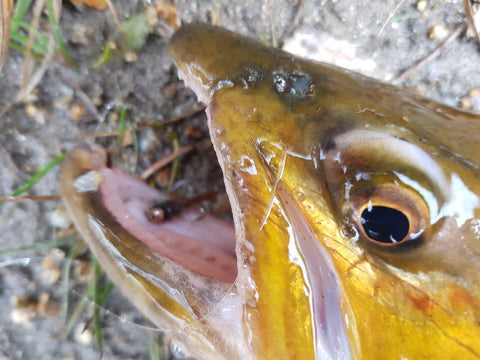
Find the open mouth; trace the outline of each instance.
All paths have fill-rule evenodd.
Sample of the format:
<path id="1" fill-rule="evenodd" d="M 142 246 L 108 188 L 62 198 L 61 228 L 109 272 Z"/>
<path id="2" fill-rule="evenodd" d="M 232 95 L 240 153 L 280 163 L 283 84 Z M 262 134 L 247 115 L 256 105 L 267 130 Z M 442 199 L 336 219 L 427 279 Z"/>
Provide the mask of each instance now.
<path id="1" fill-rule="evenodd" d="M 93 187 L 98 193 L 105 208 L 122 228 L 148 247 L 154 253 L 163 255 L 178 264 L 198 274 L 229 283 L 233 283 L 237 274 L 237 269 L 235 253 L 235 235 L 232 223 L 215 217 L 202 211 L 198 208 L 186 207 L 131 175 L 120 169 L 107 167 L 107 162 L 102 160 L 96 162 L 90 171 L 87 171 L 76 179 L 74 184 L 81 193 L 84 185 L 96 181 Z M 91 158 L 106 159 L 105 151 L 97 146 L 92 146 L 87 149 L 77 150 L 87 152 Z"/>
<path id="2" fill-rule="evenodd" d="M 232 223 L 215 217 L 195 208 L 184 208 L 179 203 L 134 177 L 119 169 L 103 167 L 98 170 L 103 180 L 99 188 L 105 206 L 126 230 L 156 253 L 161 254 L 192 271 L 211 278 L 232 283 L 236 279 L 237 269 L 235 251 L 235 235 Z"/>

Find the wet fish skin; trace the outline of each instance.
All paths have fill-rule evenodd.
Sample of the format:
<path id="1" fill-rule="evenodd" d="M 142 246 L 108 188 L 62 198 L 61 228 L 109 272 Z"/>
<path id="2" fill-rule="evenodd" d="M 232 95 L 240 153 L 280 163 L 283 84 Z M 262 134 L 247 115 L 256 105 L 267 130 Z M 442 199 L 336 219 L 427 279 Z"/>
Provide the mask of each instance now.
<path id="1" fill-rule="evenodd" d="M 314 343 L 332 328 L 324 320 L 335 311 L 317 310 L 332 305 L 317 297 L 326 295 L 325 280 L 309 271 L 317 266 L 311 252 L 327 252 L 338 280 L 330 282 L 339 313 L 330 320 L 344 322 L 335 330 L 327 352 L 331 358 L 417 358 L 428 357 L 451 358 L 461 355 L 467 358 L 480 358 L 478 255 L 480 248 L 479 217 L 480 119 L 478 115 L 451 108 L 361 75 L 332 66 L 303 60 L 222 29 L 202 24 L 190 24 L 177 32 L 169 45 L 182 77 L 208 107 L 210 133 L 224 174 L 236 221 L 236 229 L 242 231 L 237 250 L 245 272 L 240 269 L 239 280 L 252 285 L 242 294 L 247 300 L 245 325 L 254 335 L 251 347 L 265 358 L 327 356 Z M 386 199 L 393 206 L 423 215 L 410 221 L 423 232 L 410 246 L 389 247 L 378 246 L 365 238 L 358 220 L 358 202 L 368 202 L 363 188 L 392 190 L 392 183 L 399 198 Z M 346 336 L 348 346 L 336 339 Z M 299 324 L 312 324 L 310 332 Z M 314 236 L 316 245 L 304 239 Z M 300 262 L 292 261 L 299 254 Z"/>

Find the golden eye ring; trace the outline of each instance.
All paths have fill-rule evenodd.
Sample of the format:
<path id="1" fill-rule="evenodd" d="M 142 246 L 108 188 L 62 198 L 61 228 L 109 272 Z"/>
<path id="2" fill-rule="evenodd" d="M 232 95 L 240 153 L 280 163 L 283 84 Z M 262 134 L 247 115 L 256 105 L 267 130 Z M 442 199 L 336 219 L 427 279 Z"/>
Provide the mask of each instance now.
<path id="1" fill-rule="evenodd" d="M 430 215 L 428 207 L 422 196 L 415 191 L 395 184 L 383 184 L 361 190 L 352 195 L 352 218 L 355 223 L 361 239 L 371 244 L 385 248 L 392 248 L 402 246 L 411 246 L 419 244 L 422 240 L 425 232 L 430 222 Z"/>

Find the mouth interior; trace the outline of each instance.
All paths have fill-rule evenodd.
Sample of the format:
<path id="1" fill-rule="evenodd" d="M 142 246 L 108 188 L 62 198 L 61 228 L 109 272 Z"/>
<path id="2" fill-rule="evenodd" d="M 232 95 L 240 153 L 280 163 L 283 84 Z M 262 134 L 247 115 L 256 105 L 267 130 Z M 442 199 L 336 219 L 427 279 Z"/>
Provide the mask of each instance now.
<path id="1" fill-rule="evenodd" d="M 125 229 L 154 252 L 167 257 L 194 272 L 215 279 L 229 283 L 233 283 L 237 275 L 237 265 L 235 253 L 235 232 L 232 222 L 216 218 L 197 209 L 187 208 L 180 211 L 170 218 L 166 217 L 162 220 L 154 219 L 149 215 L 156 204 L 171 200 L 168 196 L 123 171 L 119 169 L 103 168 L 99 170 L 102 176 L 102 181 L 100 189 L 105 206 L 108 210 Z"/>

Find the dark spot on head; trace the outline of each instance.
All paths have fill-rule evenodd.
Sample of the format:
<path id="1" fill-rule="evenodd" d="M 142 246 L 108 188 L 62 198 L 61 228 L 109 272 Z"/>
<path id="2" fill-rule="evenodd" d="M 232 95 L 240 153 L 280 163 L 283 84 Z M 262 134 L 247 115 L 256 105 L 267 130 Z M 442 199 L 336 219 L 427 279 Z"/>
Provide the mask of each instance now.
<path id="1" fill-rule="evenodd" d="M 240 74 L 238 78 L 245 88 L 253 87 L 265 79 L 265 71 L 260 67 L 262 66 L 253 65 L 255 66 L 249 65 L 244 65 L 243 70 Z"/>
<path id="2" fill-rule="evenodd" d="M 314 92 L 314 85 L 311 81 L 309 76 L 305 74 L 295 73 L 291 73 L 287 74 L 281 71 L 274 71 L 273 74 L 272 79 L 275 90 L 279 93 L 284 94 L 288 96 L 301 99 L 305 98 L 309 98 L 313 96 Z"/>
<path id="3" fill-rule="evenodd" d="M 310 79 L 307 75 L 301 74 L 291 74 L 287 77 L 290 83 L 290 94 L 305 97 L 312 97 L 314 90 L 314 86 Z"/>
<path id="4" fill-rule="evenodd" d="M 324 147 L 324 150 L 328 152 L 328 151 L 333 150 L 336 148 L 336 144 L 334 140 L 330 139 L 326 142 L 326 143 Z"/>

